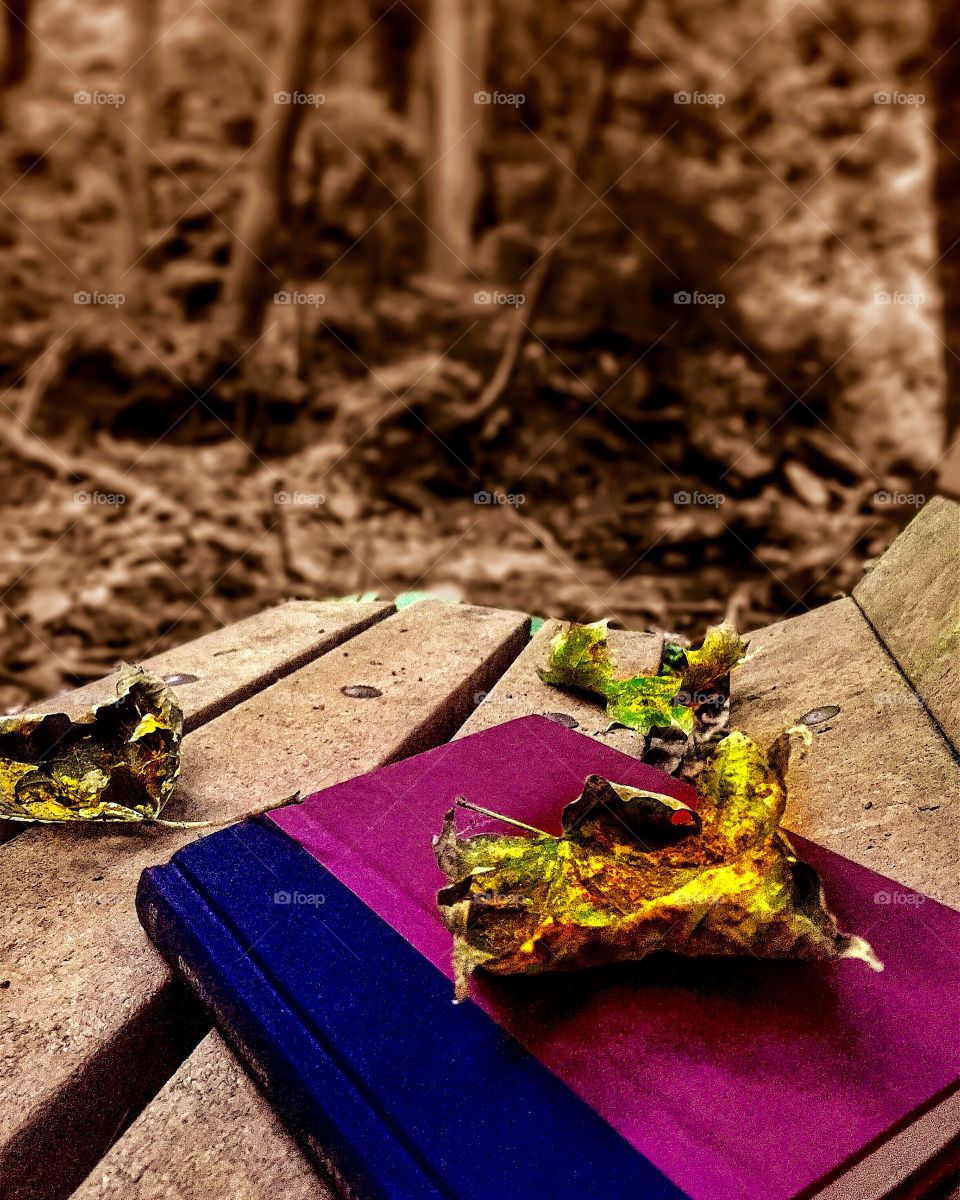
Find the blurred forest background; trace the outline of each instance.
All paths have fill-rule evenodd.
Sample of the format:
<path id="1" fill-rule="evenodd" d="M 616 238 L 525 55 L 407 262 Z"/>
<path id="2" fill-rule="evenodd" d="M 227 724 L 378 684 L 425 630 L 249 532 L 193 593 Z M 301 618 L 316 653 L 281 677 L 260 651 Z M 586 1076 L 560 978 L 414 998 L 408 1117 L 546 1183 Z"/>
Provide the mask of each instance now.
<path id="1" fill-rule="evenodd" d="M 847 591 L 927 496 L 958 486 L 956 395 L 960 154 L 959 15 L 922 0 L 394 0 L 277 0 L 7 0 L 0 119 L 0 421 L 4 533 L 0 556 L 0 710 L 23 704 L 291 597 L 419 590 L 527 611 L 693 631 L 726 612 L 748 629 Z"/>

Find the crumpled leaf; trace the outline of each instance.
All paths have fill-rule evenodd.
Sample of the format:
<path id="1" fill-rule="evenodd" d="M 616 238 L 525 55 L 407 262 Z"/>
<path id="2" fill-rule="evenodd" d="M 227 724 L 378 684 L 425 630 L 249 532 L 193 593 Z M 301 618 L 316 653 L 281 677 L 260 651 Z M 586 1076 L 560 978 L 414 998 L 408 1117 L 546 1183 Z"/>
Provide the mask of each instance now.
<path id="1" fill-rule="evenodd" d="M 572 687 L 605 696 L 614 674 L 607 645 L 608 619 L 590 624 L 572 624 L 566 629 L 561 628 L 550 641 L 550 653 L 547 666 L 538 672 L 544 683 Z"/>
<path id="2" fill-rule="evenodd" d="M 655 729 L 661 730 L 676 729 L 689 736 L 694 726 L 694 714 L 692 709 L 675 699 L 682 690 L 683 685 L 679 676 L 667 674 L 654 676 L 640 676 L 611 685 L 608 690 L 607 713 L 612 722 L 633 729 L 644 735 Z"/>
<path id="3" fill-rule="evenodd" d="M 709 628 L 699 649 L 688 649 L 670 642 L 664 648 L 664 665 L 680 675 L 687 703 L 696 705 L 704 702 L 719 681 L 725 677 L 745 656 L 747 647 L 732 623 L 726 622 L 720 625 Z"/>
<path id="4" fill-rule="evenodd" d="M 162 680 L 139 668 L 126 668 L 120 676 L 117 700 L 96 706 L 74 722 L 65 714 L 23 714 L 0 719 L 0 818 L 51 823 L 81 820 L 132 822 L 155 819 L 173 790 L 179 771 L 183 716 L 173 692 Z"/>
<path id="5" fill-rule="evenodd" d="M 453 936 L 457 1000 L 467 997 L 471 973 L 479 967 L 498 974 L 533 974 L 642 958 L 655 950 L 691 956 L 710 955 L 805 959 L 860 958 L 876 969 L 883 969 L 865 940 L 841 932 L 827 908 L 817 872 L 798 860 L 780 825 L 786 803 L 785 773 L 790 735 L 781 735 L 767 755 L 741 732 L 726 737 L 699 779 L 697 811 L 672 798 L 589 777 L 580 796 L 564 809 L 561 837 L 484 834 L 460 838 L 453 809 L 435 843 L 438 863 L 450 882 L 437 896 L 442 918 Z"/>
<path id="6" fill-rule="evenodd" d="M 590 624 L 574 624 L 560 629 L 551 641 L 547 664 L 537 672 L 544 682 L 591 692 L 605 699 L 610 722 L 628 727 L 645 736 L 654 731 L 675 731 L 689 737 L 695 727 L 694 711 L 713 700 L 722 705 L 722 697 L 712 696 L 709 689 L 723 679 L 743 656 L 746 647 L 731 624 L 710 628 L 699 650 L 689 650 L 669 642 L 665 647 L 663 666 L 658 674 L 619 678 L 609 650 L 607 619 Z"/>

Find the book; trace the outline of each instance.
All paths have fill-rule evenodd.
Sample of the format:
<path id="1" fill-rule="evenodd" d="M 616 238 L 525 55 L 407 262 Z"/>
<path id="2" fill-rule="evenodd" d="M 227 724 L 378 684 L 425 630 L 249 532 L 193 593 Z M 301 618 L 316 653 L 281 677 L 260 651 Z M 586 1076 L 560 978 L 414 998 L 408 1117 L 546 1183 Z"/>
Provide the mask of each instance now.
<path id="1" fill-rule="evenodd" d="M 660 1200 L 794 1200 L 814 1194 L 958 1090 L 960 913 L 792 834 L 798 853 L 821 873 L 830 906 L 843 927 L 868 938 L 887 967 L 881 975 L 850 959 L 825 963 L 656 957 L 614 968 L 510 980 L 477 974 L 472 1000 L 452 1005 L 451 937 L 440 921 L 434 895 L 444 882 L 430 845 L 456 795 L 552 832 L 589 773 L 695 802 L 693 789 L 645 764 L 542 717 L 527 717 L 450 743 L 319 792 L 299 804 L 204 838 L 179 851 L 169 864 L 143 873 L 137 907 L 149 936 L 205 1004 L 278 1113 L 304 1147 L 363 1199 L 571 1196 Z M 471 832 L 503 831 L 495 821 L 470 813 Z"/>

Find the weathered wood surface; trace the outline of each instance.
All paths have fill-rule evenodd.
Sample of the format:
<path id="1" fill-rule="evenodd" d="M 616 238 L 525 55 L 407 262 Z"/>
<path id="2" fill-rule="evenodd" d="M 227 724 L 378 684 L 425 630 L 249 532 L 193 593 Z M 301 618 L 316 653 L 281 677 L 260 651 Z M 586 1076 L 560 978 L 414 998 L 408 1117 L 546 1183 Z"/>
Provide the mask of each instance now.
<path id="1" fill-rule="evenodd" d="M 181 1200 L 200 1195 L 206 1200 L 239 1200 L 264 1194 L 259 1181 L 267 1180 L 272 1200 L 334 1200 L 337 1194 L 326 1186 L 217 1033 L 209 1034 L 105 1158 L 100 1161 L 74 1195 L 74 1200 L 121 1197 L 125 1200 Z"/>
<path id="2" fill-rule="evenodd" d="M 952 742 L 960 751 L 960 504 L 937 497 L 923 509 L 854 590 L 853 597 Z"/>
<path id="3" fill-rule="evenodd" d="M 813 729 L 813 745 L 790 765 L 788 827 L 860 863 L 949 904 L 960 907 L 960 772 L 949 744 L 874 635 L 852 600 L 847 598 L 750 635 L 750 659 L 732 674 L 732 723 L 763 743 L 816 708 L 839 706 L 839 714 Z"/>
<path id="4" fill-rule="evenodd" d="M 191 831 L 77 827 L 34 827 L 2 848 L 3 959 L 9 986 L 0 992 L 0 1050 L 5 1085 L 0 1096 L 0 1196 L 25 1200 L 65 1196 L 81 1181 L 124 1124 L 170 1075 L 169 1036 L 155 1037 L 157 1021 L 197 1023 L 161 960 L 138 928 L 133 899 L 140 872 L 197 835 Z M 181 783 L 166 813 L 180 819 L 237 819 L 250 808 L 298 789 L 326 786 L 446 740 L 472 709 L 475 694 L 488 688 L 525 644 L 529 620 L 520 614 L 425 602 L 392 616 L 343 644 L 339 638 L 323 655 L 185 737 Z M 340 689 L 361 683 L 380 690 L 376 698 L 348 698 Z M 96 1081 L 104 1092 L 94 1102 Z"/>
<path id="5" fill-rule="evenodd" d="M 345 604 L 341 602 L 291 601 L 213 632 L 187 644 L 146 659 L 142 665 L 159 676 L 196 676 L 196 681 L 171 683 L 183 709 L 185 732 L 192 731 L 372 625 L 393 613 L 393 604 L 380 602 Z M 66 711 L 73 715 L 116 697 L 119 672 L 37 705 L 36 711 Z"/>
<path id="6" fill-rule="evenodd" d="M 294 600 L 146 660 L 143 665 L 158 675 L 191 679 L 172 685 L 183 709 L 185 731 L 191 731 L 302 666 L 337 644 L 391 614 L 394 605 L 385 603 L 341 604 Z M 118 672 L 68 693 L 32 706 L 30 711 L 47 712 L 64 711 L 75 718 L 94 704 L 106 703 L 117 695 Z M 0 821 L 0 844 L 27 828 L 20 823 Z"/>
<path id="7" fill-rule="evenodd" d="M 815 707 L 836 703 L 841 711 L 833 721 L 818 727 L 813 748 L 791 773 L 791 786 L 798 799 L 790 826 L 899 879 L 895 853 L 918 840 L 941 836 L 955 810 L 926 809 L 927 792 L 956 787 L 958 773 L 948 746 L 850 599 L 753 635 L 754 658 L 735 674 L 733 721 L 764 741 Z M 191 1107 L 197 1073 L 195 1052 L 105 1158 L 78 1193 L 78 1200 L 117 1200 L 130 1194 L 131 1181 L 148 1180 L 148 1190 L 163 1185 L 183 1200 L 204 1200 L 205 1194 L 228 1195 L 234 1200 L 268 1200 L 282 1187 L 293 1200 L 314 1196 L 305 1159 L 292 1139 L 278 1128 L 271 1112 L 218 1035 L 210 1035 L 202 1050 L 207 1061 L 215 1058 L 220 1078 L 228 1080 L 223 1100 Z M 558 714 L 576 720 L 580 729 L 632 753 L 640 748 L 639 740 L 627 730 L 604 732 L 607 724 L 601 705 L 542 684 L 535 672 L 557 623 L 548 623 L 514 662 L 457 733 L 458 737 L 529 713 Z M 896 1141 L 861 1167 L 856 1182 L 840 1181 L 825 1192 L 822 1200 L 874 1200 L 902 1175 L 909 1148 Z M 956 900 L 956 847 L 947 835 L 948 848 L 926 856 L 916 851 L 906 860 L 904 882 Z M 624 669 L 653 670 L 660 658 L 660 640 L 650 635 L 613 633 L 613 650 Z M 925 1134 L 924 1154 L 938 1149 L 949 1115 L 939 1110 Z M 183 1169 L 163 1149 L 177 1139 L 185 1139 Z M 889 735 L 889 712 L 901 712 L 896 740 Z M 195 1116 L 185 1130 L 177 1114 L 186 1106 Z M 269 1149 L 261 1162 L 254 1150 L 261 1138 Z M 888 698 L 878 712 L 877 696 Z"/>

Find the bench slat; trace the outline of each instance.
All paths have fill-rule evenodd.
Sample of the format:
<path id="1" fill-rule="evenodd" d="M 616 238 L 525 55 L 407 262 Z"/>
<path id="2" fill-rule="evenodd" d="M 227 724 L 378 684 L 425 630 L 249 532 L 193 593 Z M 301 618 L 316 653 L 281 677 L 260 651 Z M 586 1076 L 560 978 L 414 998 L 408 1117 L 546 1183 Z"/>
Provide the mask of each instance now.
<path id="1" fill-rule="evenodd" d="M 172 685 L 183 709 L 185 731 L 195 729 L 393 612 L 392 603 L 343 604 L 306 601 L 292 601 L 211 633 L 175 649 L 154 656 L 142 664 L 159 676 L 196 676 L 196 681 Z M 31 712 L 66 712 L 75 718 L 93 705 L 108 702 L 116 696 L 119 675 L 115 673 L 58 697 L 31 706 Z M 18 822 L 0 821 L 0 844 L 27 828 Z"/>
<path id="2" fill-rule="evenodd" d="M 923 509 L 855 588 L 853 597 L 956 748 L 960 752 L 960 506 L 938 496 Z"/>
<path id="3" fill-rule="evenodd" d="M 195 1195 L 208 1200 L 241 1200 L 266 1193 L 261 1188 L 265 1183 L 274 1200 L 334 1200 L 340 1194 L 326 1186 L 219 1035 L 215 1032 L 208 1035 L 75 1193 L 73 1200 L 115 1197 L 127 1200 L 184 1200 Z"/>
<path id="4" fill-rule="evenodd" d="M 732 674 L 732 723 L 766 745 L 782 728 L 815 709 L 837 704 L 841 712 L 814 735 L 813 745 L 790 769 L 787 827 L 851 859 L 948 904 L 960 906 L 960 848 L 956 836 L 960 814 L 960 772 L 946 741 L 884 650 L 851 599 L 846 598 L 749 636 L 751 659 Z"/>
<path id="5" fill-rule="evenodd" d="M 64 1196 L 80 1182 L 125 1122 L 171 1073 L 165 1050 L 142 1035 L 148 1015 L 183 1009 L 179 990 L 137 923 L 133 900 L 141 869 L 165 859 L 197 834 L 188 831 L 36 826 L 4 847 L 1 887 L 5 973 L 12 983 L 0 995 L 4 1012 L 2 1049 L 5 1084 L 0 1097 L 0 1197 L 27 1200 Z M 257 805 L 296 790 L 320 788 L 446 740 L 472 709 L 474 693 L 489 687 L 526 643 L 529 621 L 524 615 L 423 601 L 383 621 L 186 736 L 181 783 L 165 814 L 176 819 L 233 819 Z M 117 1045 L 136 1047 L 137 1064 L 117 1060 L 112 1083 L 95 1106 L 76 1104 L 89 1075 L 102 1076 L 114 1061 Z M 344 696 L 342 687 L 359 684 L 376 688 L 383 694 L 369 700 Z"/>
<path id="6" fill-rule="evenodd" d="M 816 728 L 812 747 L 790 767 L 787 827 L 910 887 L 954 905 L 960 905 L 960 852 L 955 833 L 960 815 L 960 772 L 948 743 L 855 604 L 848 597 L 750 636 L 750 660 L 732 674 L 732 723 L 763 743 L 816 708 L 839 705 L 840 713 Z M 947 1099 L 881 1146 L 811 1200 L 880 1200 L 949 1144 L 960 1124 L 957 1096 Z"/>

